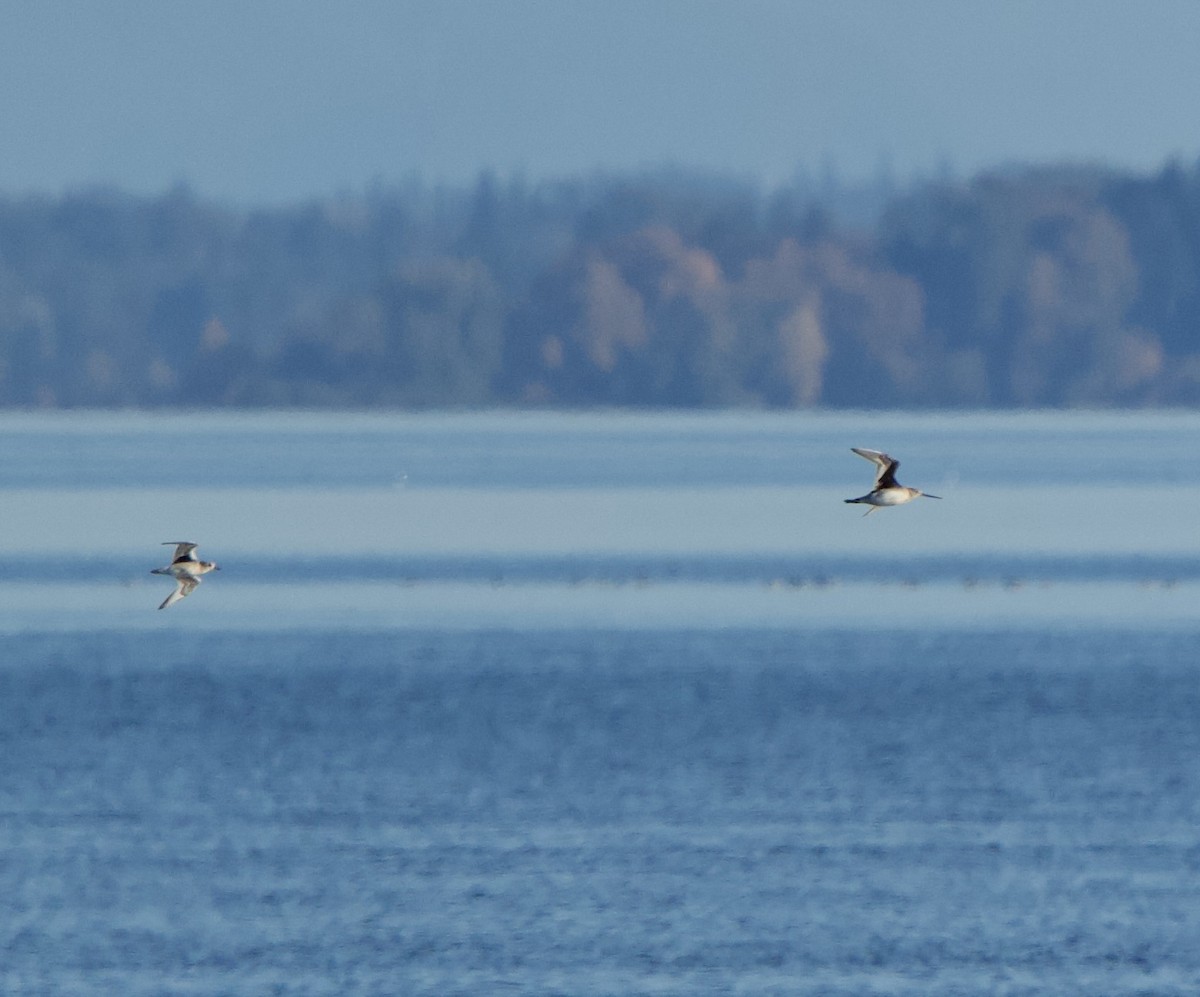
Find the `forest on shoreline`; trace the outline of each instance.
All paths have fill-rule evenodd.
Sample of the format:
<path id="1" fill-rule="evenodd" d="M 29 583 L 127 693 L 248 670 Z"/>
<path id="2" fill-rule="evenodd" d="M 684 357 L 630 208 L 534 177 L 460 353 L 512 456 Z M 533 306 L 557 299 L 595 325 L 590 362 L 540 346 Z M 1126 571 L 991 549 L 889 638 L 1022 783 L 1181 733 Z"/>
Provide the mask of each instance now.
<path id="1" fill-rule="evenodd" d="M 485 173 L 461 188 L 412 182 L 289 206 L 249 209 L 218 205 L 182 187 L 148 198 L 106 189 L 0 198 L 0 408 L 313 407 L 317 408 L 556 407 L 958 408 L 1195 406 L 1200 395 L 1200 166 L 1173 162 L 1145 175 L 1098 166 L 1010 167 L 973 176 L 857 190 L 798 182 L 768 191 L 750 182 L 673 170 L 532 183 Z"/>

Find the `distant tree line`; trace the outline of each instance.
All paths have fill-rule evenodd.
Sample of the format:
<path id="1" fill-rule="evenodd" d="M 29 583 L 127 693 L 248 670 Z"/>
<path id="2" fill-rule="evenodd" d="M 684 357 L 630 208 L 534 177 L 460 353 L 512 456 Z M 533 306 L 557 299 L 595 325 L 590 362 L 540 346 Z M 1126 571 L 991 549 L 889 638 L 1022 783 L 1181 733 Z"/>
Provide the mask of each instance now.
<path id="1" fill-rule="evenodd" d="M 882 191 L 802 183 L 764 192 L 752 184 L 674 172 L 533 183 L 482 174 L 473 186 L 451 188 L 412 183 L 290 207 L 240 211 L 210 203 L 181 188 L 151 199 L 97 189 L 59 196 L 0 199 L 0 407 L 316 406 L 323 407 L 545 406 L 800 407 L 1134 406 L 1200 404 L 1200 167 L 1171 163 L 1150 176 L 1078 167 L 1021 168 Z"/>

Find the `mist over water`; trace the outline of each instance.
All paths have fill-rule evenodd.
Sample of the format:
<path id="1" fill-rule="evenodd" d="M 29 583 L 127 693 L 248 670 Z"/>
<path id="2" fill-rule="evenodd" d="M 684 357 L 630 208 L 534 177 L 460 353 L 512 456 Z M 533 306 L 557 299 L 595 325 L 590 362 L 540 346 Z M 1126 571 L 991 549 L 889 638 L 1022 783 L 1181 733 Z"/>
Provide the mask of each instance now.
<path id="1" fill-rule="evenodd" d="M 1195 993 L 1200 977 L 1195 941 L 1200 708 L 1195 657 L 1196 535 L 1172 499 L 1197 473 L 1177 457 L 1198 441 L 1200 420 L 1189 415 L 849 416 L 14 417 L 0 420 L 0 733 L 8 759 L 0 780 L 6 835 L 0 872 L 9 912 L 0 935 L 5 992 L 466 993 Z M 848 447 L 882 447 L 901 459 L 900 480 L 946 497 L 863 517 L 840 500 L 866 491 L 872 472 Z M 183 538 L 223 565 L 189 599 L 158 613 L 169 582 L 149 574 Z"/>

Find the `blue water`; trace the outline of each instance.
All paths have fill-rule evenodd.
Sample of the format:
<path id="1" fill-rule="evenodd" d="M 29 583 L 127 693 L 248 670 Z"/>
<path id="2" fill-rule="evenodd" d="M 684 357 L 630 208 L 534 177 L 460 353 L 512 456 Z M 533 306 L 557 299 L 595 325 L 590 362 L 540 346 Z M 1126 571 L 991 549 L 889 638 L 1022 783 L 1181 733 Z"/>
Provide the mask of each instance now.
<path id="1" fill-rule="evenodd" d="M 1200 696 L 1193 637 L 996 634 L 892 636 L 593 632 L 218 637 L 201 648 L 122 634 L 14 639 L 0 681 L 0 723 L 7 762 L 0 779 L 6 841 L 0 876 L 5 906 L 4 992 L 763 994 L 1194 993 L 1200 980 L 1196 919 L 1200 880 Z"/>
<path id="2" fill-rule="evenodd" d="M 931 487 L 963 480 L 998 486 L 1031 482 L 1200 483 L 1200 466 L 1190 455 L 1200 443 L 1200 415 L 1189 412 L 930 415 L 886 412 L 830 414 L 671 414 L 469 413 L 407 416 L 331 414 L 149 416 L 120 413 L 0 415 L 3 487 L 143 487 L 187 474 L 193 486 L 391 486 L 479 488 L 483 487 L 730 486 L 869 483 L 874 470 L 847 453 L 852 445 L 885 448 L 903 459 L 902 479 L 923 471 Z"/>
<path id="3" fill-rule="evenodd" d="M 758 479 L 787 511 L 714 550 L 698 542 L 724 516 L 725 453 L 808 438 L 803 419 L 633 420 L 616 416 L 491 430 L 502 453 L 524 453 L 528 476 L 480 469 L 478 421 L 287 422 L 266 417 L 201 426 L 129 416 L 103 424 L 23 417 L 0 434 L 31 450 L 0 490 L 20 549 L 0 550 L 0 813 L 0 992 L 142 994 L 1194 994 L 1200 991 L 1200 686 L 1194 533 L 1155 515 L 1109 543 L 1089 516 L 1107 515 L 1102 487 L 1077 512 L 1082 526 L 1043 550 L 1015 525 L 961 518 L 973 477 L 962 471 L 943 500 L 862 518 L 838 498 L 858 493 L 865 464 L 843 454 L 819 457 L 818 485 L 832 484 L 828 514 L 785 480 Z M 440 435 L 441 479 L 397 493 L 478 511 L 516 486 L 538 517 L 567 502 L 554 552 L 465 548 L 453 522 L 429 525 L 443 545 L 410 551 L 409 533 L 380 539 L 379 548 L 308 555 L 299 516 L 328 489 L 347 501 L 380 482 L 348 480 L 342 461 L 405 451 L 409 435 Z M 1152 469 L 1150 486 L 1172 487 L 1179 434 L 1198 425 L 1188 418 L 978 418 L 917 421 L 904 460 L 936 480 L 945 441 L 975 440 L 966 468 L 1004 453 L 1029 510 L 1093 480 L 1081 444 Z M 234 494 L 195 537 L 224 567 L 182 604 L 158 614 L 161 525 L 123 511 L 141 479 L 184 431 L 223 468 L 205 503 Z M 680 521 L 605 539 L 576 509 L 635 508 L 651 485 Z M 611 493 L 585 458 L 595 437 L 626 479 Z M 658 450 L 685 429 L 688 470 L 672 479 Z M 863 433 L 862 415 L 820 424 L 820 444 Z M 296 520 L 246 522 L 258 502 Z M 300 481 L 291 469 L 312 453 L 331 455 Z M 516 513 L 493 528 L 538 535 Z M 382 515 L 338 536 L 378 535 Z M 62 531 L 72 529 L 73 558 L 61 558 Z M 111 538 L 146 534 L 128 551 Z M 943 547 L 913 558 L 930 537 Z M 663 551 L 668 524 L 680 542 Z"/>

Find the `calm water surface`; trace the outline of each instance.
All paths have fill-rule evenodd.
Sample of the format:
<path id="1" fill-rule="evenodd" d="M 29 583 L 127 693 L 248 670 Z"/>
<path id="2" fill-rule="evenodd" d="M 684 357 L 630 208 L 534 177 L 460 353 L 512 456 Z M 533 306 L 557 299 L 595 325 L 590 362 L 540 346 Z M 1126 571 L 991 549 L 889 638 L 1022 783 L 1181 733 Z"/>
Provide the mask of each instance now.
<path id="1" fill-rule="evenodd" d="M 1193 994 L 1200 991 L 1200 695 L 1196 658 L 1200 539 L 1175 491 L 1194 484 L 1200 418 L 1189 416 L 856 416 L 7 417 L 0 425 L 0 706 L 3 918 L 0 922 L 0 993 L 590 994 Z M 946 497 L 865 518 L 839 501 L 869 487 L 871 467 L 847 452 L 850 445 L 885 447 L 905 462 L 899 478 Z M 180 606 L 154 611 L 169 585 L 149 574 L 173 539 L 195 539 L 223 568 Z"/>

